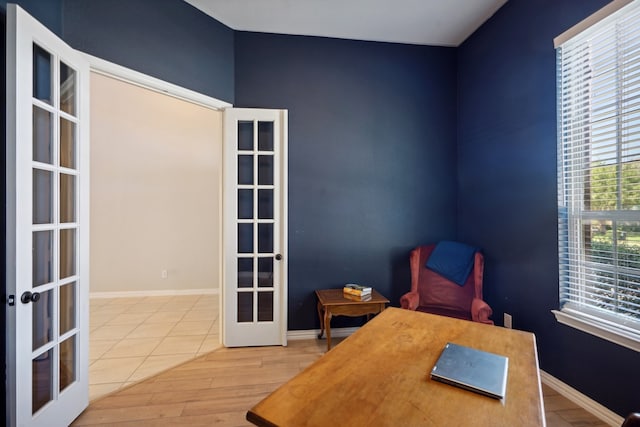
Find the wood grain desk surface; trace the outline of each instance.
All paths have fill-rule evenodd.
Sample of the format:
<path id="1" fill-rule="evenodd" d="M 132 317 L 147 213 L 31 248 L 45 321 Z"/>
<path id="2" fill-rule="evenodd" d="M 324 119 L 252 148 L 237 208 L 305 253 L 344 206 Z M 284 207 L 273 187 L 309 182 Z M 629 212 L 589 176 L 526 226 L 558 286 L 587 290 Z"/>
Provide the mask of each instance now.
<path id="1" fill-rule="evenodd" d="M 395 308 L 388 308 L 305 370 L 275 391 L 247 412 L 247 419 L 259 426 L 330 426 L 334 425 L 355 426 L 545 426 L 545 421 L 535 339 L 531 333 Z M 506 395 L 504 399 L 498 400 L 431 380 L 429 374 L 447 341 L 507 356 L 509 360 Z"/>

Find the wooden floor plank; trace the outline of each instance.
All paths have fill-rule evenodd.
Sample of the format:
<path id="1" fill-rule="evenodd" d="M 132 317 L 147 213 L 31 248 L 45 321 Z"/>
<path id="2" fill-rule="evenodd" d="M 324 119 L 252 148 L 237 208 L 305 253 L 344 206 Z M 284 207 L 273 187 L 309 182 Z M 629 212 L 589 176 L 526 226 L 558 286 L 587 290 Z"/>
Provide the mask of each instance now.
<path id="1" fill-rule="evenodd" d="M 180 391 L 157 393 L 151 395 L 150 403 L 155 404 L 177 403 L 180 402 L 186 403 L 197 402 L 203 402 L 207 404 L 228 398 L 235 399 L 239 399 L 246 396 L 250 397 L 267 395 L 277 387 L 280 383 L 270 383 L 266 384 L 261 384 L 244 386 L 222 387 L 203 390 Z"/>
<path id="2" fill-rule="evenodd" d="M 154 393 L 185 391 L 193 391 L 200 392 L 211 388 L 212 378 L 203 378 L 201 379 L 175 380 L 173 381 L 147 381 L 135 384 L 119 392 L 118 395 L 127 398 L 143 396 L 149 396 Z"/>
<path id="3" fill-rule="evenodd" d="M 195 401 L 186 403 L 182 414 L 185 416 L 204 415 L 209 415 L 224 412 L 233 412 L 244 411 L 246 414 L 246 409 L 251 407 L 258 403 L 269 394 L 269 392 L 257 395 L 226 398 L 219 398 L 214 400 L 202 401 Z"/>
<path id="4" fill-rule="evenodd" d="M 129 421 L 144 421 L 169 417 L 177 417 L 181 415 L 185 407 L 184 403 L 176 404 L 150 405 L 122 408 L 115 408 L 93 409 L 84 412 L 73 424 L 74 426 L 93 425 L 98 425 L 108 423 L 119 423 Z"/>
<path id="5" fill-rule="evenodd" d="M 153 395 L 151 393 L 139 394 L 135 394 L 135 395 L 118 393 L 113 395 L 108 399 L 99 399 L 91 403 L 92 410 L 103 409 L 130 408 L 148 405 Z"/>

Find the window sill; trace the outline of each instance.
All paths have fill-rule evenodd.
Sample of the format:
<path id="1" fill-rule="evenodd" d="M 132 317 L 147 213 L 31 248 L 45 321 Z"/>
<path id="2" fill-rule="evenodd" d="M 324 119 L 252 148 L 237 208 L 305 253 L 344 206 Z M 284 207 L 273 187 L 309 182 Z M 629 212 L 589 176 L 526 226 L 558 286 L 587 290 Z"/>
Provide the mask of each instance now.
<path id="1" fill-rule="evenodd" d="M 604 320 L 599 318 L 573 309 L 564 308 L 561 310 L 551 310 L 558 322 L 625 347 L 640 352 L 640 333 Z"/>

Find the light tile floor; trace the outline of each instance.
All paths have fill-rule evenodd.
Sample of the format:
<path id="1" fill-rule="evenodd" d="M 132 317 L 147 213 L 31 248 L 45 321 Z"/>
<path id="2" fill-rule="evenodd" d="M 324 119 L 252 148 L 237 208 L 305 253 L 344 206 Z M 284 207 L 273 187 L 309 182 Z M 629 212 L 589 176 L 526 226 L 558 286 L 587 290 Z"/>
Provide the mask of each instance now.
<path id="1" fill-rule="evenodd" d="M 172 367 L 204 353 L 209 352 L 220 346 L 219 333 L 219 295 L 189 295 L 177 296 L 111 298 L 92 298 L 90 304 L 90 365 L 89 369 L 90 401 L 94 399 Z"/>

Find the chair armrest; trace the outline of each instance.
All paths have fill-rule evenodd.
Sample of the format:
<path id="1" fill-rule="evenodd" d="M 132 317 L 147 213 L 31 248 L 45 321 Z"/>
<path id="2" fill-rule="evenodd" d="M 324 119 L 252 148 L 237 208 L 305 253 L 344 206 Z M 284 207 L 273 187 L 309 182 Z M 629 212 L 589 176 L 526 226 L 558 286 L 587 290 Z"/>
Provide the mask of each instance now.
<path id="1" fill-rule="evenodd" d="M 640 412 L 635 412 L 637 413 L 630 413 L 625 419 L 621 427 L 635 427 L 640 426 Z"/>
<path id="2" fill-rule="evenodd" d="M 488 318 L 492 315 L 492 310 L 490 306 L 483 300 L 478 298 L 474 298 L 472 302 L 471 311 L 473 321 L 493 325 L 494 322 Z"/>
<path id="3" fill-rule="evenodd" d="M 416 310 L 419 304 L 419 294 L 416 292 L 409 292 L 402 296 L 400 300 L 401 308 L 406 309 L 412 310 Z"/>

